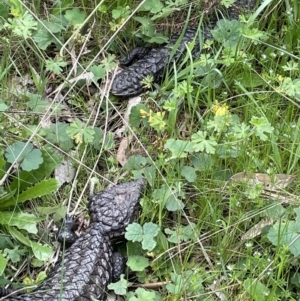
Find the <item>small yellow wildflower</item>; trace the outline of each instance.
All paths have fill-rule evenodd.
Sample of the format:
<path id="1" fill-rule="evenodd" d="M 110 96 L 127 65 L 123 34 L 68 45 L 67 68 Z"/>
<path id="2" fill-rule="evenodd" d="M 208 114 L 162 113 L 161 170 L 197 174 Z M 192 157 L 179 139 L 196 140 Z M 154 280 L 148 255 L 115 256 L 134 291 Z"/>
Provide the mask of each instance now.
<path id="1" fill-rule="evenodd" d="M 152 110 L 150 110 L 150 113 L 146 112 L 144 109 L 140 109 L 140 114 L 142 118 L 150 117 L 148 116 L 151 114 Z"/>
<path id="2" fill-rule="evenodd" d="M 223 104 L 219 104 L 217 100 L 216 100 L 214 105 L 213 105 L 211 109 L 212 111 L 215 115 L 216 116 L 230 115 L 229 108 L 229 106 L 225 103 Z"/>
<path id="3" fill-rule="evenodd" d="M 280 82 L 284 81 L 282 80 L 284 79 L 282 75 L 279 75 L 278 77 L 278 81 Z"/>

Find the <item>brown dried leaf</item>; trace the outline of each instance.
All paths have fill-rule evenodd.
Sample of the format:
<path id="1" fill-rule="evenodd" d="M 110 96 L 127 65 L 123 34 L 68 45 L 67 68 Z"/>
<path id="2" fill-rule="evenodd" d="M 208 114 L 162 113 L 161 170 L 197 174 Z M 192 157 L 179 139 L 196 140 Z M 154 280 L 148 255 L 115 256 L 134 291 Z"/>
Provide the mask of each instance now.
<path id="1" fill-rule="evenodd" d="M 124 166 L 126 163 L 128 159 L 127 154 L 127 150 L 132 140 L 133 136 L 131 135 L 128 136 L 123 138 L 120 143 L 117 153 L 116 158 L 118 162 L 119 162 L 121 166 Z"/>
<path id="2" fill-rule="evenodd" d="M 281 190 L 285 188 L 291 184 L 296 178 L 296 175 L 276 174 L 272 176 L 270 176 L 266 174 L 258 173 L 254 173 L 242 172 L 236 174 L 231 177 L 229 181 L 238 182 L 244 182 L 250 185 L 253 185 L 262 184 L 264 189 L 266 189 L 270 191 L 276 191 Z"/>
<path id="3" fill-rule="evenodd" d="M 275 221 L 275 219 L 269 218 L 265 218 L 255 225 L 250 229 L 241 237 L 241 241 L 252 239 L 260 235 L 261 235 L 262 230 L 265 226 L 272 225 Z"/>

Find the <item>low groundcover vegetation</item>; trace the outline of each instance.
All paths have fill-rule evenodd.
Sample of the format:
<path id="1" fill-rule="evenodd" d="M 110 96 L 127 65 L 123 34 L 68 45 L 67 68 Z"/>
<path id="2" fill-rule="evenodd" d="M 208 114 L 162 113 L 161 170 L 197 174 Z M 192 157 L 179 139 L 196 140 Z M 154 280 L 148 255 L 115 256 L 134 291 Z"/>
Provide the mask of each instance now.
<path id="1" fill-rule="evenodd" d="M 193 43 L 188 44 L 186 56 L 169 68 L 160 84 L 154 83 L 152 78 L 144 78 L 145 93 L 130 100 L 109 95 L 111 81 L 118 68 L 118 63 L 133 47 L 166 45 L 171 34 L 182 30 L 189 22 L 200 29 L 208 24 L 215 8 L 213 1 L 161 0 L 78 1 L 74 0 L 50 1 L 3 0 L 0 4 L 0 186 L 0 286 L 17 289 L 38 284 L 46 278 L 58 257 L 56 236 L 65 214 L 74 214 L 80 219 L 83 232 L 88 225 L 87 197 L 114 182 L 125 182 L 130 179 L 144 177 L 148 184 L 137 219 L 127 227 L 125 235 L 126 243 L 118 244 L 121 252 L 127 256 L 126 274 L 117 282 L 109 285 L 109 289 L 131 301 L 186 300 L 254 300 L 300 300 L 300 205 L 298 193 L 300 146 L 300 38 L 300 5 L 298 0 L 259 0 L 253 11 L 241 13 L 238 20 L 220 19 L 211 29 L 211 39 L 203 40 L 201 54 L 194 60 L 190 55 Z M 235 1 L 221 0 L 219 5 L 226 9 Z"/>

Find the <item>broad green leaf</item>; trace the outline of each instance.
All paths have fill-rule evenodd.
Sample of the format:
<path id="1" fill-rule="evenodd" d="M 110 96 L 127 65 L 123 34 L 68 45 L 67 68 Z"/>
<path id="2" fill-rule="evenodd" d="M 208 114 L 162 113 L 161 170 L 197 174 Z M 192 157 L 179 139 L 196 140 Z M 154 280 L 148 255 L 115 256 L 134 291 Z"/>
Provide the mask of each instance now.
<path id="1" fill-rule="evenodd" d="M 146 106 L 143 104 L 139 104 L 135 106 L 131 109 L 131 110 L 129 118 L 129 122 L 132 127 L 134 127 L 138 128 L 142 121 L 145 126 L 149 126 L 149 123 L 147 118 L 142 118 L 141 115 L 141 110 L 142 110 L 148 113 L 150 112 L 150 109 Z"/>
<path id="2" fill-rule="evenodd" d="M 1 4 L 0 2 L 0 18 L 3 18 L 1 19 L 6 20 L 8 16 L 9 11 L 8 6 L 5 2 L 4 4 L 4 0 Z"/>
<path id="3" fill-rule="evenodd" d="M 206 171 L 212 168 L 214 164 L 214 160 L 213 160 L 212 156 L 205 153 L 197 153 L 192 156 L 192 163 L 196 170 L 201 171 Z"/>
<path id="4" fill-rule="evenodd" d="M 67 10 L 65 13 L 65 18 L 69 21 L 71 25 L 75 25 L 84 23 L 86 17 L 84 12 L 79 10 L 78 8 L 74 8 L 74 9 Z"/>
<path id="5" fill-rule="evenodd" d="M 10 190 L 17 190 L 20 192 L 24 190 L 33 184 L 45 179 L 45 177 L 49 177 L 55 168 L 60 165 L 62 160 L 62 156 L 56 153 L 53 148 L 46 145 L 42 151 L 42 155 L 44 160 L 42 164 L 40 165 L 38 169 L 29 172 L 25 171 L 21 171 L 18 175 L 18 177 L 14 179 L 10 186 Z"/>
<path id="6" fill-rule="evenodd" d="M 168 38 L 161 33 L 156 33 L 149 39 L 147 39 L 148 44 L 149 43 L 164 44 L 168 42 L 169 40 Z"/>
<path id="7" fill-rule="evenodd" d="M 128 170 L 138 170 L 143 168 L 148 164 L 150 163 L 149 160 L 150 162 L 149 158 L 139 155 L 133 155 L 135 156 L 130 156 L 127 161 L 124 167 Z"/>
<path id="8" fill-rule="evenodd" d="M 103 137 L 103 131 L 99 128 L 94 128 L 95 135 L 94 136 L 93 143 L 92 143 L 94 148 L 98 150 L 103 149 L 101 150 L 107 151 L 113 148 L 114 148 L 115 144 L 114 141 L 114 137 L 113 133 L 107 131 L 105 137 Z"/>
<path id="9" fill-rule="evenodd" d="M 19 163 L 23 170 L 30 171 L 38 168 L 39 166 L 43 161 L 42 154 L 40 150 L 38 149 L 34 149 L 32 144 L 30 143 L 16 142 L 6 148 L 5 156 L 8 162 L 11 163 Z"/>
<path id="10" fill-rule="evenodd" d="M 30 100 L 27 102 L 27 106 L 34 112 L 38 112 L 40 113 L 47 112 L 45 111 L 49 108 L 50 104 L 48 101 L 41 99 L 41 96 L 37 94 L 29 94 L 28 96 Z"/>
<path id="11" fill-rule="evenodd" d="M 34 186 L 29 188 L 25 191 L 20 194 L 18 200 L 19 203 L 22 202 L 49 194 L 56 191 L 59 187 L 59 182 L 55 179 L 48 179 L 38 183 Z"/>
<path id="12" fill-rule="evenodd" d="M 43 24 L 46 29 L 52 33 L 59 33 L 64 30 L 66 30 L 66 28 L 62 22 L 59 22 L 59 19 L 57 19 L 52 16 L 52 18 L 51 16 L 52 21 L 45 21 L 47 20 L 42 21 Z"/>
<path id="13" fill-rule="evenodd" d="M 245 289 L 255 301 L 259 301 L 268 300 L 267 298 L 270 293 L 270 290 L 263 284 L 258 280 L 253 278 L 247 278 L 244 282 L 244 287 Z"/>
<path id="14" fill-rule="evenodd" d="M 194 182 L 196 180 L 197 176 L 195 168 L 188 166 L 183 166 L 181 171 L 181 175 L 189 182 Z"/>
<path id="15" fill-rule="evenodd" d="M 188 153 L 194 151 L 194 147 L 193 149 L 194 144 L 193 143 L 189 141 L 185 141 L 171 138 L 166 141 L 164 148 L 170 150 L 172 153 L 172 155 L 170 159 L 180 158 L 184 158 L 187 157 Z"/>
<path id="16" fill-rule="evenodd" d="M 23 229 L 30 233 L 37 234 L 37 228 L 36 226 L 39 221 L 43 220 L 43 218 L 39 218 L 32 214 L 27 213 L 23 212 L 15 212 L 11 211 L 13 212 L 0 212 L 0 224 L 10 226 L 15 226 L 20 229 Z"/>
<path id="17" fill-rule="evenodd" d="M 155 14 L 161 11 L 164 6 L 160 0 L 146 0 L 142 6 L 141 6 L 139 10 L 142 11 L 149 11 L 154 14 Z"/>
<path id="18" fill-rule="evenodd" d="M 135 20 L 141 24 L 140 29 L 142 34 L 147 36 L 150 37 L 154 35 L 155 33 L 155 27 L 153 22 L 150 17 L 146 16 L 140 17 L 141 16 L 137 16 L 133 18 Z"/>
<path id="19" fill-rule="evenodd" d="M 19 196 L 15 199 L 10 199 L 4 202 L 0 203 L 0 208 L 4 208 L 6 207 L 13 206 L 17 203 L 22 203 L 28 200 L 29 200 L 49 194 L 56 191 L 59 187 L 59 182 L 55 179 L 47 179 L 49 180 L 45 180 L 38 183 L 34 186 L 30 187 L 25 191 L 19 194 Z"/>
<path id="20" fill-rule="evenodd" d="M 128 265 L 132 271 L 142 271 L 147 267 L 149 266 L 149 259 L 146 258 L 142 256 L 129 256 L 127 263 L 127 267 Z"/>
<path id="21" fill-rule="evenodd" d="M 0 100 L 0 112 L 6 111 L 8 108 L 8 107 L 5 103 L 5 102 Z"/>
<path id="22" fill-rule="evenodd" d="M 53 9 L 51 13 L 54 15 L 61 15 L 61 14 L 64 10 L 68 9 L 73 6 L 74 0 L 62 0 L 54 2 L 57 4 Z"/>
<path id="23" fill-rule="evenodd" d="M 44 280 L 46 279 L 47 275 L 45 272 L 46 271 L 41 271 L 36 278 L 36 283 L 40 283 Z"/>
<path id="24" fill-rule="evenodd" d="M 279 245 L 288 247 L 292 254 L 296 257 L 300 255 L 300 218 L 300 207 L 295 209 L 296 215 L 296 221 L 290 221 L 280 220 L 275 223 L 271 228 L 267 236 L 271 243 L 276 246 Z"/>
<path id="25" fill-rule="evenodd" d="M 55 39 L 51 33 L 44 28 L 40 27 L 33 36 L 34 41 L 37 43 L 38 47 L 42 50 L 46 50 L 47 47 L 52 43 L 58 44 L 57 39 Z"/>
<path id="26" fill-rule="evenodd" d="M 2 252 L 0 252 L 0 276 L 2 275 L 6 268 L 6 266 L 8 262 L 8 261 L 4 256 Z"/>
<path id="27" fill-rule="evenodd" d="M 65 217 L 67 213 L 67 206 L 57 205 L 59 206 L 45 207 L 37 207 L 37 211 L 42 215 L 47 215 L 54 214 L 53 216 L 53 220 L 56 221 L 58 221 Z"/>
<path id="28" fill-rule="evenodd" d="M 217 25 L 215 29 L 211 31 L 213 35 L 213 36 L 218 42 L 223 43 L 224 47 L 232 48 L 238 45 L 241 35 L 241 27 L 242 27 L 241 23 L 237 20 L 230 20 L 222 19 L 217 22 Z"/>
<path id="29" fill-rule="evenodd" d="M 31 242 L 29 238 L 25 236 L 19 231 L 14 227 L 10 227 L 8 226 L 7 228 L 9 233 L 16 239 L 22 243 L 23 244 L 29 247 L 31 247 Z"/>
<path id="30" fill-rule="evenodd" d="M 74 145 L 73 141 L 72 140 L 66 132 L 66 130 L 69 126 L 68 124 L 60 122 L 50 124 L 50 128 L 44 128 L 40 130 L 40 134 L 43 136 L 52 143 L 59 146 L 61 149 L 67 152 L 71 150 Z"/>
<path id="31" fill-rule="evenodd" d="M 133 296 L 129 297 L 128 301 L 158 301 L 161 299 L 157 299 L 156 293 L 154 291 L 150 291 L 140 287 L 136 289 L 135 293 L 137 296 L 138 297 Z"/>
<path id="32" fill-rule="evenodd" d="M 34 254 L 36 258 L 40 260 L 45 261 L 49 259 L 51 255 L 53 250 L 49 246 L 43 245 L 39 244 L 41 243 L 32 242 L 31 240 L 31 247 Z"/>

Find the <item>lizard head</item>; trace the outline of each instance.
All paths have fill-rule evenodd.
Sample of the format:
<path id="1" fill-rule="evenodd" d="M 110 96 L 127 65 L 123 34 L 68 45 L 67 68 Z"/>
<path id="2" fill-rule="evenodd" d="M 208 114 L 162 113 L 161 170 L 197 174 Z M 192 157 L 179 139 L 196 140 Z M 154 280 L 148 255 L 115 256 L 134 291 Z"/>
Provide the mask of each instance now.
<path id="1" fill-rule="evenodd" d="M 131 97 L 136 96 L 140 94 L 145 90 L 142 81 L 141 83 L 140 75 L 135 73 L 134 71 L 124 70 L 123 71 L 116 75 L 112 84 L 111 91 L 112 94 L 116 96 L 129 97 Z"/>
<path id="2" fill-rule="evenodd" d="M 103 232 L 111 237 L 123 235 L 126 228 L 132 221 L 143 191 L 145 184 L 145 180 L 140 179 L 125 183 L 119 184 L 110 188 L 105 189 L 99 193 L 89 198 L 89 208 L 91 219 L 91 223 L 95 223 L 99 225 Z"/>

